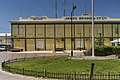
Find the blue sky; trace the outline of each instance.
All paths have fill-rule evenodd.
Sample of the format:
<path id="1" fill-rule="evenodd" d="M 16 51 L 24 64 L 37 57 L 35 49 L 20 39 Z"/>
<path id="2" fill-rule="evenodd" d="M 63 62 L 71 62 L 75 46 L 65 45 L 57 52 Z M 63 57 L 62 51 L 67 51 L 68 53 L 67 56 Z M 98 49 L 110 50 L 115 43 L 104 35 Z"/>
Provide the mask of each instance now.
<path id="1" fill-rule="evenodd" d="M 0 0 L 0 32 L 11 32 L 10 28 L 10 24 L 9 21 L 12 20 L 18 20 L 20 16 L 21 8 L 22 10 L 22 17 L 28 18 L 26 17 L 31 16 L 47 16 L 53 18 L 51 17 L 55 17 L 55 7 L 54 9 L 55 0 Z M 95 0 L 95 15 L 98 16 L 103 16 L 116 17 L 120 18 L 120 0 Z M 83 13 L 85 12 L 85 3 L 86 5 L 86 12 L 91 14 L 91 1 L 93 0 L 66 0 L 67 1 L 66 8 L 66 15 L 68 16 L 70 15 L 72 2 L 73 1 L 74 3 L 77 7 L 74 13 L 74 15 L 78 16 Z M 64 0 L 57 0 L 58 2 L 58 17 L 62 17 L 63 15 L 63 2 Z"/>

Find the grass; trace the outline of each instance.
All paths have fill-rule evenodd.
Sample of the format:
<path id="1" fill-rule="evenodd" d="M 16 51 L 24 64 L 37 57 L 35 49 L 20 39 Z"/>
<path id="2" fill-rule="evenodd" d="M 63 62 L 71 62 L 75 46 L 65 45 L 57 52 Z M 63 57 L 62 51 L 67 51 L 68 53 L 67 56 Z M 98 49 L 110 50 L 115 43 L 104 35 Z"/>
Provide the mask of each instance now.
<path id="1" fill-rule="evenodd" d="M 56 58 L 40 59 L 33 59 L 25 61 L 20 62 L 16 62 L 8 64 L 7 65 L 14 68 L 18 68 L 20 69 L 25 68 L 27 70 L 42 71 L 47 70 L 45 71 L 52 72 L 68 73 L 75 73 L 73 72 L 82 73 L 90 73 L 91 65 L 91 63 L 95 63 L 94 72 L 97 73 L 109 73 L 107 72 L 116 73 L 120 73 L 120 60 L 117 59 L 113 60 L 73 60 L 69 59 L 66 57 L 59 57 L 61 58 Z"/>

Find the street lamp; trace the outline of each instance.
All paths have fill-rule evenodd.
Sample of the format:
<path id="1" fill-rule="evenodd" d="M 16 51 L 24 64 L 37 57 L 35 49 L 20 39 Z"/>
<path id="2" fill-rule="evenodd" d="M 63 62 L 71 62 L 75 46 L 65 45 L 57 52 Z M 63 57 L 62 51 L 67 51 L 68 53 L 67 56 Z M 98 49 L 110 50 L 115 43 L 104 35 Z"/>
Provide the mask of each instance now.
<path id="1" fill-rule="evenodd" d="M 72 19 L 74 11 L 76 8 L 76 7 L 73 3 L 71 14 L 71 56 L 73 56 L 73 44 L 72 43 L 73 37 L 72 33 L 73 35 L 72 30 L 72 26 L 73 20 Z"/>

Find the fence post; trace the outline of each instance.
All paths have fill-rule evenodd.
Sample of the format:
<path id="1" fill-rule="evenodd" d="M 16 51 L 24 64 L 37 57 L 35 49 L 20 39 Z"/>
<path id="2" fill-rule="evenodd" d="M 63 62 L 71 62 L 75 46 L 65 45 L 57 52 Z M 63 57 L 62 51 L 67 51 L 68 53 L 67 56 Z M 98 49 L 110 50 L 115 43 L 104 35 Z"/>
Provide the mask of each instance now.
<path id="1" fill-rule="evenodd" d="M 110 80 L 110 72 L 108 72 L 108 80 Z"/>
<path id="2" fill-rule="evenodd" d="M 4 66 L 5 62 L 6 61 L 2 62 L 2 67 L 4 70 Z"/>
<path id="3" fill-rule="evenodd" d="M 9 69 L 9 73 L 10 71 L 10 66 L 8 67 Z"/>
<path id="4" fill-rule="evenodd" d="M 24 67 L 23 69 L 23 76 L 24 74 Z"/>
<path id="5" fill-rule="evenodd" d="M 76 72 L 74 72 L 74 80 L 76 80 Z"/>
<path id="6" fill-rule="evenodd" d="M 120 72 L 118 75 L 118 79 L 120 79 Z"/>
<path id="7" fill-rule="evenodd" d="M 44 73 L 44 77 L 46 77 L 46 75 L 47 71 L 45 69 Z"/>
<path id="8" fill-rule="evenodd" d="M 93 80 L 93 76 L 94 68 L 94 63 L 92 63 L 91 66 L 91 71 L 90 76 L 90 80 Z"/>

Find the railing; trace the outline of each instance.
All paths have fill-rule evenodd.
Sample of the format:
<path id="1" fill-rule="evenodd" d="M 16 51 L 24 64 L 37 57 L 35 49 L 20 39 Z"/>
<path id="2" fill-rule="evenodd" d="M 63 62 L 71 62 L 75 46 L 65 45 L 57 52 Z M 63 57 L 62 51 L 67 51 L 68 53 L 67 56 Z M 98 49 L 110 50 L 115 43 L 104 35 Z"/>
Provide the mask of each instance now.
<path id="1" fill-rule="evenodd" d="M 86 73 L 82 74 L 84 73 L 81 74 L 76 72 L 70 73 L 72 74 L 68 73 L 57 73 L 56 71 L 56 73 L 45 71 L 47 70 L 43 71 L 40 71 L 42 72 L 36 71 L 28 70 L 24 68 L 20 69 L 14 68 L 11 67 L 6 65 L 7 64 L 14 62 L 28 60 L 33 59 L 31 58 L 21 58 L 17 59 L 18 58 L 14 59 L 2 62 L 2 69 L 4 70 L 12 73 L 25 75 L 38 77 L 49 78 L 61 79 L 68 80 L 90 80 L 90 74 L 84 74 Z M 93 80 L 120 80 L 120 74 L 111 74 L 109 71 L 108 74 L 94 74 L 93 76 Z M 33 57 L 36 58 L 46 58 L 59 57 L 57 56 L 52 56 L 48 57 L 47 55 L 47 57 L 43 56 L 44 57 Z"/>

